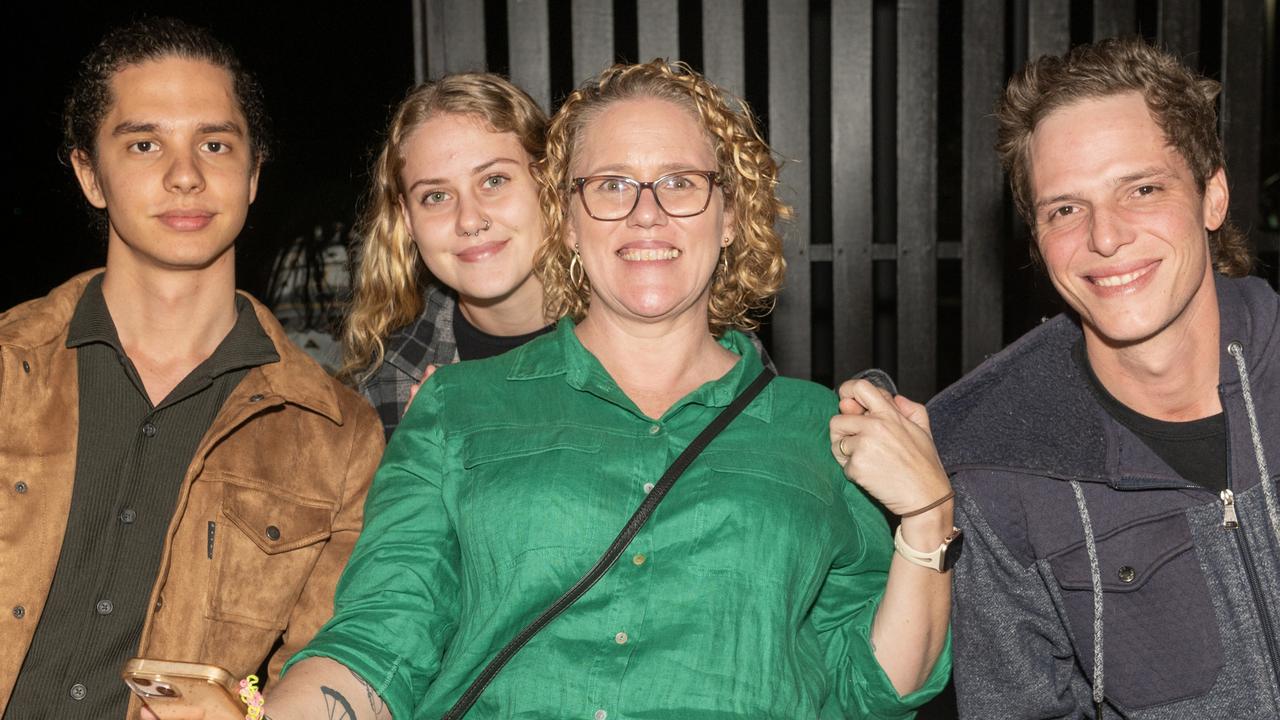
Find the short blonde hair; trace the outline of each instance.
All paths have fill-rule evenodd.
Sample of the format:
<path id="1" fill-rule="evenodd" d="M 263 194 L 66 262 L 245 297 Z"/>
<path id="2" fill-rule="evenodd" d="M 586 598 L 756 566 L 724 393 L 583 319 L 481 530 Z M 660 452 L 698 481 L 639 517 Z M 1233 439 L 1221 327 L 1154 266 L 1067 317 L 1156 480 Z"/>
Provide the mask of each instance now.
<path id="1" fill-rule="evenodd" d="M 728 327 L 750 330 L 759 326 L 757 318 L 772 309 L 774 297 L 781 288 L 785 267 L 780 236 L 774 226 L 779 217 L 788 217 L 791 211 L 777 198 L 778 166 L 748 107 L 681 62 L 656 60 L 645 64 L 615 65 L 573 91 L 552 119 L 547 135 L 546 155 L 538 174 L 546 237 L 535 258 L 535 270 L 544 287 L 547 317 L 569 316 L 580 321 L 586 314 L 589 302 L 587 282 L 575 287 L 567 272 L 573 254 L 565 242 L 569 208 L 572 161 L 586 127 L 609 105 L 623 100 L 653 98 L 670 101 L 690 111 L 704 127 L 715 152 L 719 183 L 732 213 L 733 242 L 724 250 L 728 272 L 717 270 L 711 290 L 708 322 L 717 337 Z"/>
<path id="2" fill-rule="evenodd" d="M 529 95 L 500 75 L 488 73 L 460 73 L 413 87 L 394 111 L 381 149 L 373 164 L 371 185 L 356 231 L 357 243 L 352 299 L 343 328 L 344 359 L 339 377 L 348 382 L 359 382 L 383 363 L 385 342 L 392 332 L 413 322 L 423 310 L 425 288 L 431 280 L 399 206 L 405 192 L 400 175 L 405 167 L 404 143 L 416 129 L 431 118 L 445 113 L 476 117 L 497 133 L 514 133 L 534 163 L 543 157 L 547 116 Z"/>
<path id="3" fill-rule="evenodd" d="M 1107 39 L 1075 48 L 1063 56 L 1044 55 L 1026 64 L 1008 83 L 995 111 L 998 122 L 997 151 L 1009 178 L 1015 205 L 1034 235 L 1036 231 L 1030 152 L 1031 138 L 1040 121 L 1054 111 L 1080 101 L 1131 92 L 1140 92 L 1152 117 L 1164 133 L 1167 144 L 1175 149 L 1187 164 L 1202 194 L 1209 178 L 1225 165 L 1223 147 L 1217 132 L 1217 115 L 1214 103 L 1221 87 L 1217 81 L 1193 73 L 1175 56 L 1136 37 Z M 1208 241 L 1215 269 L 1229 276 L 1247 276 L 1252 270 L 1253 256 L 1246 237 L 1225 217 L 1221 226 L 1209 233 Z M 1032 242 L 1032 259 L 1042 265 L 1037 246 Z"/>

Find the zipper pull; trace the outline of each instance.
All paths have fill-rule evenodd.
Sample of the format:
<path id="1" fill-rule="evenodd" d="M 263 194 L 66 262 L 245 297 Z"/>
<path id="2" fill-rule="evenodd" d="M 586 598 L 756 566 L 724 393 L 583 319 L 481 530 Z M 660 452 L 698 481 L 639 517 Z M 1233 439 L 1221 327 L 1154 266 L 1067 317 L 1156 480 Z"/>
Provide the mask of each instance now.
<path id="1" fill-rule="evenodd" d="M 1234 529 L 1238 527 L 1239 523 L 1236 511 L 1233 492 L 1229 489 L 1225 489 L 1220 492 L 1220 497 L 1224 506 L 1223 527 L 1230 529 Z"/>

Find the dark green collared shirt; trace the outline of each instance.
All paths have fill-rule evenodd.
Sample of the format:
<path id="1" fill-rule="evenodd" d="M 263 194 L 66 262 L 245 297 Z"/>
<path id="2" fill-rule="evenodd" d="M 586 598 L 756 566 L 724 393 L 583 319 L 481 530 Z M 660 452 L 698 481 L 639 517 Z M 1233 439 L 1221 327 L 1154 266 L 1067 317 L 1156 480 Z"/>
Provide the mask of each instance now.
<path id="1" fill-rule="evenodd" d="M 70 718 L 123 718 L 129 694 L 119 675 L 123 662 L 136 653 L 165 538 L 186 472 L 198 445 L 230 393 L 252 367 L 280 360 L 247 300 L 236 296 L 237 322 L 209 358 L 194 369 L 160 404 L 153 407 L 134 365 L 125 354 L 101 291 L 101 274 L 89 282 L 70 323 L 67 345 L 77 353 L 79 400 L 76 470 L 67 527 L 49 596 L 4 718 L 47 717 Z M 32 432 L 69 432 L 71 428 L 32 428 Z M 180 558 L 178 562 L 199 562 L 198 558 Z"/>
<path id="2" fill-rule="evenodd" d="M 753 718 L 905 717 L 945 685 L 951 661 L 946 650 L 923 689 L 901 699 L 876 661 L 868 636 L 893 553 L 886 521 L 865 494 L 846 479 L 829 451 L 828 420 L 838 411 L 835 393 L 812 383 L 778 377 L 694 461 L 617 563 L 589 592 L 527 645 L 490 685 L 470 715 L 485 718 Z M 425 384 L 388 447 L 365 506 L 365 527 L 336 592 L 335 616 L 293 661 L 315 655 L 335 658 L 369 681 L 399 720 L 439 718 L 502 646 L 567 588 L 597 559 L 672 461 L 761 371 L 761 359 L 747 336 L 731 330 L 721 344 L 742 357 L 727 374 L 694 390 L 655 420 L 639 410 L 577 339 L 572 322 L 562 320 L 555 332 L 495 358 L 442 367 Z"/>

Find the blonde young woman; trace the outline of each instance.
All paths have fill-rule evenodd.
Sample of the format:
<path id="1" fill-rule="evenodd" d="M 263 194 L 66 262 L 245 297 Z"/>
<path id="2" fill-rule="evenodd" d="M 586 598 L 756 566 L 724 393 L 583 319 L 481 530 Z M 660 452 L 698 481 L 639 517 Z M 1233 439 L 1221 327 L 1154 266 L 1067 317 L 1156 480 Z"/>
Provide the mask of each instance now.
<path id="1" fill-rule="evenodd" d="M 783 209 L 775 194 L 777 166 L 748 112 L 686 66 L 656 62 L 610 69 L 572 94 L 552 121 L 541 179 L 548 236 L 536 260 L 557 330 L 498 358 L 443 367 L 427 382 L 388 448 L 366 505 L 366 527 L 337 591 L 335 616 L 296 659 L 266 705 L 273 720 L 319 716 L 336 706 L 352 718 L 441 718 L 503 646 L 593 564 L 678 453 L 762 373 L 762 361 L 745 332 L 781 286 L 784 264 L 774 222 Z M 776 377 L 693 461 L 616 564 L 507 663 L 471 709 L 475 718 L 766 718 L 905 717 L 944 686 L 950 666 L 946 645 L 951 576 L 895 555 L 887 525 L 869 495 L 902 516 L 902 538 L 913 548 L 935 547 L 952 528 L 948 481 L 933 450 L 922 405 L 886 397 L 864 380 L 849 386 L 845 420 L 828 425 L 839 404 L 832 391 L 807 382 Z"/>
<path id="2" fill-rule="evenodd" d="M 542 287 L 533 273 L 533 255 L 543 235 L 536 185 L 529 169 L 543 155 L 547 117 L 529 95 L 501 76 L 484 73 L 455 74 L 413 88 L 395 110 L 373 170 L 373 182 L 358 232 L 361 242 L 354 281 L 354 298 L 344 329 L 344 379 L 355 384 L 378 410 L 387 438 L 398 424 L 417 386 L 436 366 L 503 353 L 550 329 L 542 308 Z"/>

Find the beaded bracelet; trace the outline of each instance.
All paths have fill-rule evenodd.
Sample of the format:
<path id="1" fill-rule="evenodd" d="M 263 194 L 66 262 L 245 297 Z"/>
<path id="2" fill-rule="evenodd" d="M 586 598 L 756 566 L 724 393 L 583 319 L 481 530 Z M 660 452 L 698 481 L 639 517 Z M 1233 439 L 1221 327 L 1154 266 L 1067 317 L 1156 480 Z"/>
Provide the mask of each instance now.
<path id="1" fill-rule="evenodd" d="M 239 696 L 248 708 L 244 720 L 261 720 L 264 716 L 263 708 L 265 703 L 262 693 L 258 690 L 258 676 L 250 675 L 239 682 Z"/>

